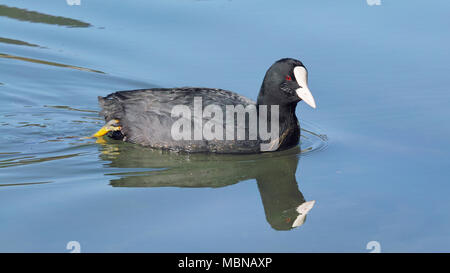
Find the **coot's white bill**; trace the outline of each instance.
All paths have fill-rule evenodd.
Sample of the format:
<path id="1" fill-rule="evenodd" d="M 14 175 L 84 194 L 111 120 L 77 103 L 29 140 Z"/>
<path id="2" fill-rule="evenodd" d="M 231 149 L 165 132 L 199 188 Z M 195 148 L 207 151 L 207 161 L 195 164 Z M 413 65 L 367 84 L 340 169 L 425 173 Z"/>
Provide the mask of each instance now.
<path id="1" fill-rule="evenodd" d="M 296 90 L 297 96 L 301 99 L 306 103 L 313 108 L 316 108 L 316 104 L 314 99 L 308 87 L 307 82 L 307 72 L 305 68 L 300 66 L 296 66 L 293 71 L 297 82 L 300 86 L 301 87 Z"/>

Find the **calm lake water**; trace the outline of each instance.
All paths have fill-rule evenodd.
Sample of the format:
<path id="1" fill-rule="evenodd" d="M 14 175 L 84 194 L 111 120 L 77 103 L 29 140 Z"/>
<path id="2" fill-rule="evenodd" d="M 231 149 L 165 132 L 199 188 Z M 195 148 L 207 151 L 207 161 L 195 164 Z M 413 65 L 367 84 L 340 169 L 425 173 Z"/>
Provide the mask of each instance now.
<path id="1" fill-rule="evenodd" d="M 450 108 L 449 1 L 381 0 L 381 5 L 368 5 L 366 0 L 340 1 L 233 1 L 229 0 L 207 1 L 82 1 L 80 5 L 69 5 L 64 1 L 7 1 L 0 4 L 0 252 L 69 252 L 66 246 L 69 241 L 79 241 L 82 252 L 368 252 L 366 245 L 371 241 L 379 242 L 382 252 L 415 252 L 450 251 Z M 93 134 L 104 123 L 98 114 L 97 98 L 118 90 L 154 87 L 201 86 L 229 89 L 255 100 L 265 72 L 272 63 L 284 56 L 301 59 L 309 69 L 309 84 L 318 106 L 315 110 L 300 102 L 296 112 L 303 127 L 301 147 L 278 153 L 251 156 L 183 155 L 165 153 L 106 139 L 99 141 L 83 138 Z M 299 205 L 312 200 L 316 202 L 301 226 L 293 227 Z"/>

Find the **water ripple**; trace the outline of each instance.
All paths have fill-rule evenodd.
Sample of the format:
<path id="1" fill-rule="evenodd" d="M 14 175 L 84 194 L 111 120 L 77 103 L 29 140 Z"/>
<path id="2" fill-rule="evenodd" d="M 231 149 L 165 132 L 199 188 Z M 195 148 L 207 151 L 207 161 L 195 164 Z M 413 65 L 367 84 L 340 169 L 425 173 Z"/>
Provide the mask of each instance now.
<path id="1" fill-rule="evenodd" d="M 42 23 L 62 26 L 71 27 L 90 27 L 91 24 L 78 20 L 70 18 L 59 16 L 55 16 L 42 13 L 34 11 L 27 11 L 29 10 L 14 7 L 10 7 L 5 5 L 0 5 L 0 15 L 11 19 L 15 19 L 21 21 L 25 21 L 35 23 Z"/>
<path id="2" fill-rule="evenodd" d="M 25 57 L 17 56 L 8 54 L 0 53 L 0 58 L 5 58 L 12 59 L 29 62 L 34 63 L 42 64 L 52 66 L 68 68 L 84 71 L 105 74 L 105 72 L 88 68 L 81 67 L 70 65 L 64 64 L 48 61 L 36 59 Z"/>

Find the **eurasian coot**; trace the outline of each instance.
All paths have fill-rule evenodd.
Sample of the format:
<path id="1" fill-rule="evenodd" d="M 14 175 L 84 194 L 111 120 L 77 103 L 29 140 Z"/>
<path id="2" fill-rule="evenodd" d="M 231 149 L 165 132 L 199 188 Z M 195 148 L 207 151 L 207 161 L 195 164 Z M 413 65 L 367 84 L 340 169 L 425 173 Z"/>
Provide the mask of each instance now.
<path id="1" fill-rule="evenodd" d="M 297 103 L 302 100 L 315 109 L 316 105 L 307 85 L 307 70 L 300 61 L 289 58 L 284 58 L 274 63 L 266 73 L 256 102 L 233 92 L 220 89 L 189 87 L 175 88 L 157 88 L 115 92 L 105 97 L 98 98 L 102 110 L 100 114 L 105 117 L 106 125 L 93 135 L 97 138 L 106 134 L 113 138 L 154 148 L 188 152 L 241 153 L 255 153 L 287 149 L 298 144 L 300 136 L 300 126 L 295 113 Z"/>

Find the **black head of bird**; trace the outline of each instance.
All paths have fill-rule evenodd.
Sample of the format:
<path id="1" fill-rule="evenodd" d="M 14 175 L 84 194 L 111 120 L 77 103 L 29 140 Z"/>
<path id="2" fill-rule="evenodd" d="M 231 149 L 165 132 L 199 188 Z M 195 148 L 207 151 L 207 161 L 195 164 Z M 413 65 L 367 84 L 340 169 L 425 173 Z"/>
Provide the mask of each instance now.
<path id="1" fill-rule="evenodd" d="M 303 63 L 297 60 L 289 58 L 285 58 L 274 63 L 267 71 L 264 78 L 258 98 L 258 104 L 269 105 L 279 104 L 277 105 L 295 104 L 302 100 L 310 106 L 316 109 L 316 104 L 314 99 L 308 86 L 308 73 Z"/>

